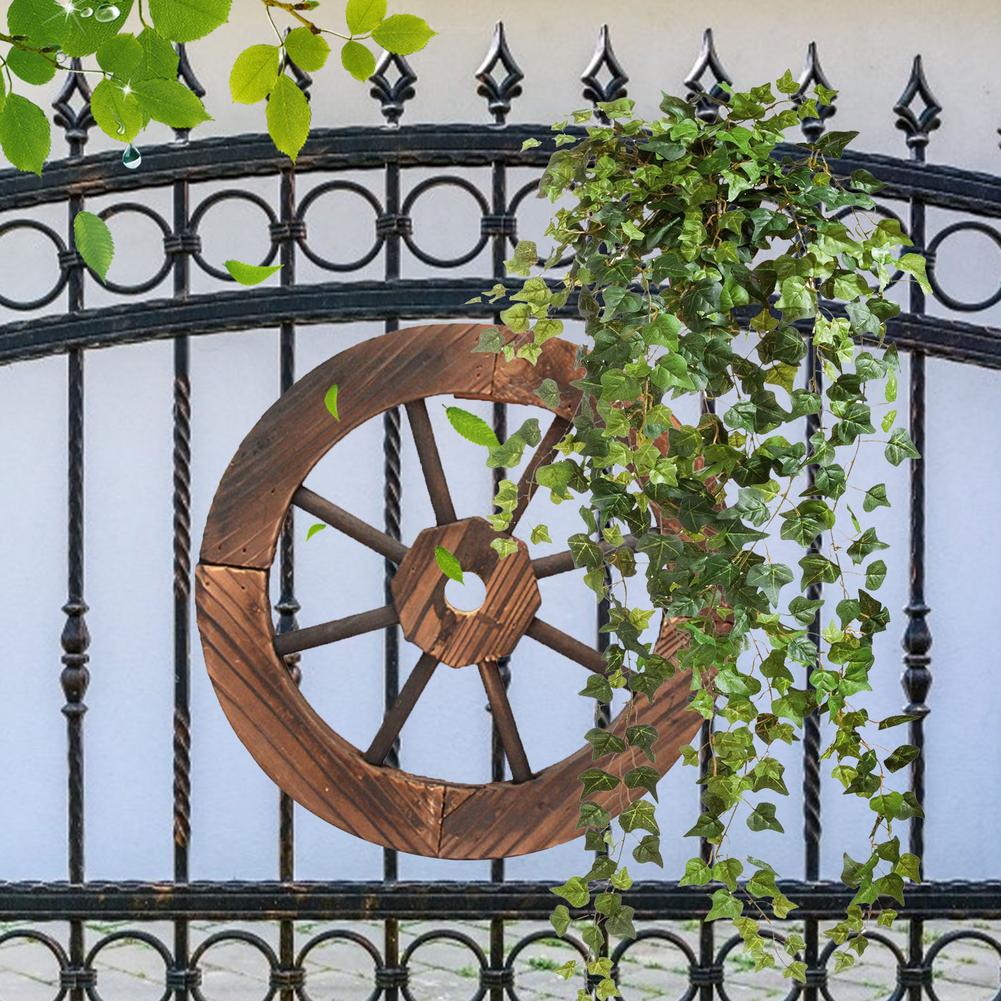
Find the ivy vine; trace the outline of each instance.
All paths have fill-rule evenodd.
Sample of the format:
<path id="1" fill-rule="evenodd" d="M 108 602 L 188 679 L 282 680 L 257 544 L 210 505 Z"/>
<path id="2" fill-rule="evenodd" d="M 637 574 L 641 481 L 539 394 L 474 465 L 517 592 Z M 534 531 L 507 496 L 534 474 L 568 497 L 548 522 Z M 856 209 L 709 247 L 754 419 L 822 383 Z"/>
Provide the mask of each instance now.
<path id="1" fill-rule="evenodd" d="M 922 256 L 901 251 L 909 242 L 896 220 L 866 221 L 878 184 L 864 170 L 839 183 L 828 164 L 856 134 L 834 131 L 789 156 L 778 149 L 786 131 L 834 100 L 825 87 L 806 99 L 788 71 L 777 83 L 726 95 L 711 115 L 700 115 L 689 102 L 665 95 L 658 119 L 642 121 L 626 98 L 580 112 L 554 126 L 556 148 L 541 181 L 541 195 L 565 202 L 546 229 L 554 244 L 547 270 L 569 254 L 573 261 L 563 274 L 538 275 L 536 245 L 519 243 L 507 269 L 524 280 L 514 291 L 501 283 L 485 294 L 514 338 L 492 330 L 480 348 L 534 361 L 574 306 L 585 323 L 580 406 L 556 460 L 537 474 L 557 504 L 585 497 L 571 549 L 587 584 L 608 606 L 607 674 L 591 677 L 581 695 L 604 705 L 618 689 L 652 700 L 666 679 L 682 671 L 692 679 L 691 709 L 710 723 L 708 745 L 686 747 L 683 761 L 695 769 L 708 753 L 699 818 L 686 836 L 708 843 L 708 860 L 695 853 L 680 876 L 681 885 L 705 886 L 712 897 L 707 919 L 732 919 L 756 968 L 781 967 L 784 976 L 804 981 L 803 937 L 791 934 L 782 946 L 762 931 L 762 921 L 794 911 L 768 861 L 731 854 L 727 832 L 739 821 L 751 829 L 781 831 L 774 797 L 788 794 L 777 747 L 796 743 L 810 715 L 827 719 L 832 737 L 822 753 L 847 795 L 864 798 L 873 812 L 867 858 L 844 857 L 843 881 L 856 892 L 845 916 L 826 933 L 839 945 L 836 968 L 851 965 L 867 946 L 863 928 L 876 902 L 902 901 L 905 881 L 919 879 L 919 860 L 902 849 L 894 825 L 921 812 L 912 794 L 889 789 L 885 778 L 918 755 L 915 746 L 881 747 L 880 733 L 909 718 L 874 719 L 852 699 L 871 688 L 874 636 L 886 629 L 890 613 L 875 595 L 886 577 L 885 544 L 862 518 L 889 502 L 885 483 L 855 485 L 850 477 L 860 450 L 878 443 L 893 466 L 918 456 L 905 428 L 896 425 L 897 354 L 884 341 L 886 320 L 899 311 L 886 292 L 900 272 L 927 287 Z M 579 824 L 595 863 L 559 886 L 552 924 L 562 936 L 576 915 L 590 916 L 584 932 L 594 997 L 616 996 L 606 939 L 636 933 L 623 894 L 632 884 L 626 858 L 663 865 L 655 809 L 657 773 L 648 762 L 657 735 L 650 726 L 633 726 L 621 738 L 598 726 L 586 733 L 595 760 L 582 777 Z M 619 754 L 632 757 L 622 783 L 644 793 L 613 821 L 592 796 L 621 784 L 604 766 Z M 655 654 L 647 625 L 661 611 L 688 635 L 683 649 L 669 660 Z M 512 507 L 510 482 L 498 492 L 494 527 L 503 532 Z M 795 566 L 772 556 L 775 534 L 803 551 Z M 894 911 L 883 905 L 878 921 L 892 923 Z"/>

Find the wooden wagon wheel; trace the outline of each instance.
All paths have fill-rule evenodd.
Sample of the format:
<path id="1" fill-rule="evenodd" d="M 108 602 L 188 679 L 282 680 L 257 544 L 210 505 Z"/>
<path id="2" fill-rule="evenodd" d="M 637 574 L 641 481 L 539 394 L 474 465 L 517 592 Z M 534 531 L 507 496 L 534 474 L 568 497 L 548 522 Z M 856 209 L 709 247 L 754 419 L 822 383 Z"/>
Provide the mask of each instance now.
<path id="1" fill-rule="evenodd" d="M 534 470 L 550 460 L 577 404 L 575 348 L 566 341 L 548 341 L 537 366 L 473 351 L 484 327 L 476 323 L 420 326 L 376 338 L 339 353 L 304 377 L 265 414 L 243 442 L 223 476 L 207 519 L 197 576 L 198 620 L 209 674 L 231 725 L 263 770 L 298 803 L 338 827 L 377 844 L 420 855 L 453 859 L 487 859 L 535 852 L 576 837 L 579 777 L 592 758 L 589 746 L 536 773 L 529 765 L 496 663 L 526 635 L 594 672 L 604 672 L 604 660 L 595 649 L 545 622 L 537 579 L 573 569 L 569 553 L 530 559 L 521 541 L 516 554 L 500 560 L 488 543 L 496 535 L 482 518 L 456 519 L 424 398 L 438 395 L 542 406 L 534 391 L 545 377 L 554 379 L 563 392 L 548 430 L 519 482 L 512 534 L 536 488 Z M 391 605 L 276 636 L 270 611 L 268 577 L 287 510 L 294 504 L 399 565 Z M 409 548 L 303 486 L 304 479 L 329 449 L 358 425 L 398 405 L 406 408 L 438 525 L 422 531 Z M 387 752 L 439 662 L 456 668 L 477 665 L 510 765 L 514 781 L 472 785 L 424 777 L 383 766 Z M 423 653 L 367 750 L 360 750 L 338 735 L 312 708 L 289 675 L 282 656 L 397 623 Z M 620 735 L 628 724 L 647 723 L 657 727 L 656 766 L 663 774 L 699 728 L 699 716 L 687 710 L 690 682 L 681 674 L 665 682 L 654 701 L 634 700 L 611 722 Z M 476 612 L 458 612 L 444 599 L 445 578 L 434 562 L 434 546 L 442 545 L 485 582 L 486 600 Z M 622 785 L 594 798 L 613 815 L 642 793 Z M 658 651 L 669 656 L 682 643 L 682 634 L 666 622 L 658 639 Z M 332 419 L 324 404 L 325 391 L 337 383 L 341 420 Z M 619 776 L 636 763 L 625 753 L 602 765 Z"/>

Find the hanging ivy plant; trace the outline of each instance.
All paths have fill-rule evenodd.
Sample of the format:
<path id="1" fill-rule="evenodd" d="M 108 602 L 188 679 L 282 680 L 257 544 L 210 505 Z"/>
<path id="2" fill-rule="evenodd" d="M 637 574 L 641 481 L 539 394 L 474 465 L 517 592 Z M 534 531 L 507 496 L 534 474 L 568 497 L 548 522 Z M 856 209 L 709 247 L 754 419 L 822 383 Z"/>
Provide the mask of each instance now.
<path id="1" fill-rule="evenodd" d="M 838 183 L 825 158 L 839 156 L 855 133 L 831 133 L 792 156 L 779 153 L 785 130 L 811 117 L 835 95 L 818 86 L 815 100 L 792 99 L 798 86 L 788 72 L 778 82 L 731 95 L 704 118 L 689 102 L 665 96 L 659 119 L 642 121 L 627 99 L 599 105 L 599 123 L 589 109 L 554 127 L 556 149 L 541 180 L 541 194 L 571 204 L 556 211 L 547 232 L 554 242 L 547 269 L 569 253 L 573 260 L 563 277 L 540 277 L 535 244 L 521 242 L 507 268 L 525 279 L 515 292 L 500 284 L 487 294 L 516 339 L 486 336 L 484 348 L 535 361 L 544 342 L 562 331 L 561 316 L 575 306 L 584 322 L 582 402 L 556 461 L 537 475 L 557 503 L 581 497 L 582 530 L 569 541 L 587 583 L 608 606 L 607 675 L 593 678 L 581 694 L 602 703 L 619 688 L 654 699 L 664 679 L 683 671 L 692 678 L 691 709 L 711 724 L 708 747 L 687 747 L 683 760 L 694 768 L 708 754 L 700 817 L 687 836 L 709 843 L 709 860 L 695 853 L 679 876 L 682 885 L 705 885 L 712 896 L 708 919 L 731 918 L 757 968 L 780 966 L 786 976 L 803 981 L 802 938 L 792 934 L 783 948 L 761 932 L 760 919 L 794 911 L 768 861 L 730 854 L 727 835 L 734 823 L 781 832 L 774 798 L 788 793 L 777 748 L 797 742 L 811 713 L 828 721 L 831 738 L 822 755 L 847 794 L 867 800 L 873 814 L 867 858 L 845 856 L 843 879 L 856 892 L 845 917 L 826 933 L 839 945 L 839 969 L 864 950 L 863 923 L 879 897 L 901 902 L 905 881 L 919 878 L 919 860 L 901 849 L 894 825 L 920 813 L 912 794 L 888 790 L 885 779 L 918 754 L 911 745 L 885 749 L 880 731 L 906 721 L 903 715 L 875 722 L 853 699 L 870 688 L 874 635 L 886 629 L 890 613 L 875 595 L 886 576 L 883 541 L 860 518 L 889 502 L 885 485 L 849 482 L 859 451 L 880 446 L 893 466 L 918 455 L 904 427 L 895 427 L 896 354 L 883 343 L 886 320 L 899 311 L 885 294 L 898 271 L 926 286 L 923 257 L 899 251 L 909 242 L 896 220 L 865 221 L 877 183 L 864 171 Z M 621 740 L 598 727 L 587 732 L 595 761 L 582 778 L 580 826 L 596 861 L 560 886 L 552 924 L 563 935 L 576 911 L 592 916 L 584 934 L 597 998 L 616 996 L 605 935 L 633 936 L 632 911 L 621 895 L 632 883 L 627 861 L 662 863 L 654 806 L 656 773 L 644 760 L 657 738 L 651 727 L 632 727 Z M 591 796 L 621 781 L 603 767 L 617 754 L 634 758 L 624 785 L 649 791 L 613 821 Z M 655 654 L 646 627 L 658 610 L 676 620 L 688 634 L 688 644 L 670 661 Z M 798 560 L 777 560 L 775 534 L 803 551 Z M 497 499 L 496 529 L 504 528 L 508 484 Z"/>

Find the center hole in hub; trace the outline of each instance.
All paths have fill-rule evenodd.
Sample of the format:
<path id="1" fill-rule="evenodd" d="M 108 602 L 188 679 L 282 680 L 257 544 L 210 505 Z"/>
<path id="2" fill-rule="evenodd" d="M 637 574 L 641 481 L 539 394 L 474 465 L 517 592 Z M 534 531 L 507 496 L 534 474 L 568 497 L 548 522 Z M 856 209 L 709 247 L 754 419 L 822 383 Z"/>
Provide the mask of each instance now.
<path id="1" fill-rule="evenodd" d="M 486 597 L 486 588 L 482 578 L 472 572 L 464 571 L 462 584 L 452 578 L 447 580 L 444 593 L 446 601 L 454 610 L 464 612 L 476 612 L 483 604 Z"/>

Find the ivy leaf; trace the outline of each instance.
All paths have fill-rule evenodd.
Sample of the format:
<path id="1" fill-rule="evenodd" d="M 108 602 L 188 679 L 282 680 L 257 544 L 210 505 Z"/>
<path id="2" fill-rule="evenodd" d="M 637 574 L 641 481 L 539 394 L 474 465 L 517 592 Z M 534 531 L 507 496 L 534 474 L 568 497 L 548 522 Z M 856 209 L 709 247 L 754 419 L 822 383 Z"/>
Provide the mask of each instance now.
<path id="1" fill-rule="evenodd" d="M 367 81 L 376 71 L 376 60 L 374 55 L 368 47 L 360 42 L 350 40 L 344 43 L 341 52 L 341 60 L 343 68 L 353 77 L 360 82 Z"/>
<path id="2" fill-rule="evenodd" d="M 644 863 L 651 862 L 662 868 L 663 866 L 663 860 L 660 848 L 659 836 L 652 834 L 644 836 L 637 845 L 633 848 L 633 858 L 639 863 Z"/>
<path id="3" fill-rule="evenodd" d="M 657 786 L 660 776 L 656 769 L 649 766 L 643 765 L 629 770 L 624 777 L 625 784 L 629 789 L 641 788 L 646 790 L 657 800 Z"/>
<path id="4" fill-rule="evenodd" d="M 337 384 L 332 384 L 327 391 L 324 397 L 324 404 L 327 410 L 336 420 L 340 420 L 338 404 L 339 388 Z"/>
<path id="5" fill-rule="evenodd" d="M 114 241 L 107 223 L 97 215 L 86 211 L 81 211 L 76 214 L 73 223 L 75 248 L 87 266 L 97 274 L 102 280 L 106 279 L 108 270 L 114 257 Z"/>
<path id="6" fill-rule="evenodd" d="M 758 564 L 751 567 L 747 574 L 747 584 L 752 587 L 757 587 L 764 591 L 773 606 L 777 605 L 779 600 L 779 592 L 784 585 L 790 583 L 794 578 L 792 571 L 786 566 L 782 564 Z"/>
<path id="7" fill-rule="evenodd" d="M 293 29 L 285 38 L 285 48 L 290 58 L 295 65 L 306 72 L 314 72 L 323 68 L 330 54 L 330 46 L 322 35 L 313 32 L 307 27 L 303 26 Z"/>
<path id="8" fill-rule="evenodd" d="M 436 546 L 434 552 L 435 561 L 439 568 L 445 576 L 461 584 L 464 583 L 463 572 L 460 564 L 457 558 L 449 551 L 441 546 Z"/>
<path id="9" fill-rule="evenodd" d="M 776 805 L 768 802 L 763 802 L 756 805 L 747 818 L 747 825 L 752 831 L 771 830 L 781 833 L 785 830 L 776 817 Z"/>
<path id="10" fill-rule="evenodd" d="M 246 104 L 253 104 L 263 100 L 270 94 L 278 78 L 280 66 L 280 51 L 277 45 L 258 44 L 250 47 L 241 52 L 235 61 L 230 74 L 229 82 L 231 95 L 234 102 Z"/>
<path id="11" fill-rule="evenodd" d="M 8 94 L 0 115 L 0 146 L 11 165 L 20 170 L 27 171 L 40 175 L 51 146 L 51 132 L 48 117 L 36 104 L 18 94 Z"/>
<path id="12" fill-rule="evenodd" d="M 500 331 L 497 327 L 490 327 L 480 332 L 478 344 L 473 350 L 474 352 L 487 353 L 498 353 L 502 349 L 504 342 L 503 337 Z"/>
<path id="13" fill-rule="evenodd" d="M 583 878 L 575 876 L 559 886 L 551 888 L 551 892 L 567 901 L 572 907 L 581 908 L 586 906 L 590 900 L 590 892 L 587 884 Z"/>
<path id="14" fill-rule="evenodd" d="M 890 771 L 897 771 L 903 768 L 920 756 L 920 749 L 913 745 L 905 744 L 899 746 L 889 755 L 885 758 L 885 766 Z"/>
<path id="15" fill-rule="evenodd" d="M 553 543 L 547 525 L 540 524 L 533 527 L 530 535 L 530 539 L 533 544 L 546 543 Z"/>
<path id="16" fill-rule="evenodd" d="M 397 14 L 387 18 L 372 31 L 373 40 L 392 54 L 409 55 L 422 49 L 436 32 L 432 30 L 425 20 L 413 14 Z"/>
<path id="17" fill-rule="evenodd" d="M 560 904 L 555 907 L 550 917 L 550 921 L 558 936 L 562 937 L 566 933 L 571 921 L 571 916 L 566 905 Z"/>
<path id="18" fill-rule="evenodd" d="M 863 510 L 868 513 L 881 506 L 890 507 L 885 484 L 881 483 L 873 486 L 866 492 L 863 503 Z"/>
<path id="19" fill-rule="evenodd" d="M 204 37 L 226 22 L 230 15 L 231 0 L 149 0 L 148 10 L 158 32 L 167 39 L 176 42 L 188 42 Z"/>
<path id="20" fill-rule="evenodd" d="M 232 278 L 240 284 L 246 286 L 256 286 L 280 270 L 282 265 L 254 265 L 232 259 L 224 262 L 224 266 Z"/>
<path id="21" fill-rule="evenodd" d="M 318 522 L 311 525 L 307 532 L 306 537 L 307 541 L 328 527 L 325 523 Z"/>
<path id="22" fill-rule="evenodd" d="M 706 921 L 712 921 L 722 918 L 736 919 L 740 917 L 743 912 L 743 903 L 729 891 L 725 889 L 720 889 L 713 892 L 711 897 L 712 905 L 705 918 Z"/>
<path id="23" fill-rule="evenodd" d="M 133 90 L 142 109 L 153 119 L 176 129 L 190 129 L 210 119 L 200 98 L 179 81 L 175 80 L 150 79 L 133 82 Z"/>
<path id="24" fill-rule="evenodd" d="M 880 560 L 875 560 L 866 568 L 866 587 L 871 590 L 876 590 L 882 586 L 887 574 L 887 567 L 884 561 Z"/>
<path id="25" fill-rule="evenodd" d="M 348 0 L 345 11 L 345 19 L 350 32 L 354 35 L 366 34 L 374 30 L 386 17 L 387 4 L 385 0 Z"/>
<path id="26" fill-rule="evenodd" d="M 898 428 L 892 433 L 884 451 L 887 460 L 896 467 L 906 459 L 920 459 L 920 453 L 914 445 L 906 429 Z"/>
<path id="27" fill-rule="evenodd" d="M 452 406 L 446 408 L 446 416 L 453 428 L 464 438 L 474 444 L 490 448 L 500 447 L 500 443 L 494 430 L 481 418 L 459 407 Z"/>
<path id="28" fill-rule="evenodd" d="M 301 90 L 289 77 L 283 74 L 276 82 L 267 105 L 266 116 L 269 133 L 277 149 L 287 155 L 294 163 L 308 137 L 311 121 L 311 112 L 309 103 Z"/>
<path id="29" fill-rule="evenodd" d="M 592 747 L 592 756 L 595 760 L 606 755 L 620 753 L 625 750 L 627 745 L 624 740 L 606 728 L 594 727 L 585 734 L 585 738 Z"/>
<path id="30" fill-rule="evenodd" d="M 702 859 L 692 858 L 687 861 L 684 874 L 679 881 L 679 885 L 683 886 L 690 885 L 704 885 L 712 880 L 712 873 L 710 868 Z"/>
<path id="31" fill-rule="evenodd" d="M 619 816 L 619 823 L 624 832 L 628 833 L 640 829 L 645 830 L 655 835 L 659 834 L 659 827 L 655 818 L 653 803 L 643 799 L 632 802 Z"/>
<path id="32" fill-rule="evenodd" d="M 804 590 L 813 584 L 824 583 L 834 583 L 840 576 L 840 570 L 832 561 L 818 554 L 811 554 L 800 560 L 799 565 L 803 572 L 801 582 L 801 586 Z"/>
<path id="33" fill-rule="evenodd" d="M 644 751 L 647 757 L 654 761 L 655 757 L 653 748 L 657 737 L 657 731 L 654 726 L 647 724 L 638 724 L 627 727 L 625 735 L 628 746 L 637 747 Z"/>
<path id="34" fill-rule="evenodd" d="M 611 790 L 619 784 L 618 778 L 599 768 L 589 768 L 582 773 L 581 778 L 584 796 L 590 796 L 592 793 Z"/>

